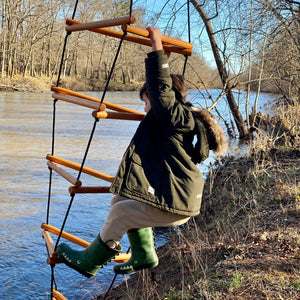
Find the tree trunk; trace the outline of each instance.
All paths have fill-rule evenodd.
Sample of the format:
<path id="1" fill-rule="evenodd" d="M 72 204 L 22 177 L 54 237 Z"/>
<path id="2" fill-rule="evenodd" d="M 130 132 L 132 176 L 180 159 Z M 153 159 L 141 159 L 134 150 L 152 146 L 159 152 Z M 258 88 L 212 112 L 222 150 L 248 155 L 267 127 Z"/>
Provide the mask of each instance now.
<path id="1" fill-rule="evenodd" d="M 191 2 L 195 8 L 198 12 L 204 24 L 208 35 L 215 60 L 222 83 L 226 93 L 227 100 L 236 125 L 239 133 L 239 137 L 242 139 L 246 137 L 248 133 L 248 129 L 247 129 L 239 109 L 233 95 L 231 85 L 228 81 L 228 75 L 220 55 L 212 26 L 210 20 L 197 0 L 191 0 Z"/>

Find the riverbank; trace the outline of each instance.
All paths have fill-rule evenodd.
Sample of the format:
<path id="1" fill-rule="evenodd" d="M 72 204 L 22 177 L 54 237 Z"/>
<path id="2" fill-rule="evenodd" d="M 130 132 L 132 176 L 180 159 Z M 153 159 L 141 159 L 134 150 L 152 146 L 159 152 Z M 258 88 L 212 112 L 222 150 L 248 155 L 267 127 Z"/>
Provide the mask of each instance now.
<path id="1" fill-rule="evenodd" d="M 52 86 L 56 86 L 57 82 L 57 77 L 32 77 L 28 76 L 24 77 L 20 75 L 17 75 L 9 79 L 8 77 L 0 78 L 0 92 L 49 92 Z M 88 79 L 84 78 L 62 77 L 59 86 L 73 91 L 103 91 L 106 85 L 106 81 L 102 79 L 92 78 Z M 144 82 L 133 82 L 124 84 L 124 83 L 111 80 L 111 81 L 108 87 L 108 91 L 137 91 L 140 89 Z M 217 82 L 211 82 L 211 84 L 205 84 L 205 85 L 192 83 L 188 77 L 187 79 L 188 89 L 195 89 L 196 87 L 200 89 L 222 89 L 222 85 Z M 269 93 L 274 94 L 278 93 L 278 90 L 269 88 L 261 89 L 261 92 Z M 241 89 L 245 89 L 245 85 L 239 88 Z"/>
<path id="2" fill-rule="evenodd" d="M 52 85 L 56 85 L 56 79 L 47 77 L 31 77 L 15 76 L 12 78 L 0 78 L 0 91 L 13 92 L 49 92 Z M 75 91 L 103 91 L 105 87 L 106 82 L 102 80 L 96 79 L 88 79 L 90 80 L 82 79 L 82 80 L 69 77 L 61 79 L 60 83 L 60 87 L 61 87 Z M 118 82 L 111 81 L 108 90 L 111 91 L 135 91 L 139 89 L 142 83 L 134 82 L 136 83 L 125 84 Z"/>
<path id="3" fill-rule="evenodd" d="M 200 216 L 192 220 L 178 236 L 172 238 L 171 242 L 158 249 L 160 263 L 157 268 L 135 273 L 125 282 L 113 290 L 106 299 L 275 299 L 300 299 L 300 224 L 300 180 L 299 159 L 300 155 L 299 132 L 299 107 L 285 107 L 283 112 L 277 111 L 276 115 L 284 116 L 281 123 L 291 122 L 291 130 L 275 138 L 272 133 L 264 132 L 257 141 L 250 145 L 248 154 L 239 158 L 228 157 L 225 161 L 216 163 L 207 179 L 203 196 L 202 212 Z"/>

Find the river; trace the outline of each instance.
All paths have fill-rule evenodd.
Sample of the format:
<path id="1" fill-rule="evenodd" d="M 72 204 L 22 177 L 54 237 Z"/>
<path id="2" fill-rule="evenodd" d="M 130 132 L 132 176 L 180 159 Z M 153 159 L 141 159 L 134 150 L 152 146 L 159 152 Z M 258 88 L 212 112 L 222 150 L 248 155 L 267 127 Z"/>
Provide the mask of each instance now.
<path id="1" fill-rule="evenodd" d="M 49 174 L 45 158 L 47 153 L 51 153 L 52 99 L 50 93 L 9 93 L 1 92 L 0 97 L 0 126 L 1 130 L 0 167 L 1 184 L 0 189 L 0 201 L 1 205 L 0 218 L 0 299 L 50 299 L 50 290 L 51 268 L 46 263 L 47 254 L 40 224 L 46 221 Z M 99 119 L 85 165 L 101 172 L 114 176 L 123 153 L 138 124 L 136 121 L 122 121 Z M 55 155 L 80 164 L 84 154 L 94 121 L 91 115 L 92 110 L 60 101 L 57 104 L 55 144 Z M 64 230 L 88 241 L 92 241 L 101 228 L 109 209 L 111 194 L 92 194 L 88 195 L 76 195 Z M 62 264 L 55 266 L 56 281 L 60 292 L 69 299 L 90 299 L 95 295 L 106 291 L 113 277 L 113 263 L 109 263 L 92 279 L 87 279 Z M 68 192 L 69 183 L 54 173 L 51 201 L 49 224 L 60 228 L 70 199 Z M 104 100 L 143 112 L 143 104 L 138 98 L 138 92 L 108 92 Z M 109 184 L 83 174 L 81 178 L 83 185 L 107 185 Z M 266 111 L 265 104 L 276 98 L 272 95 L 260 94 L 260 109 Z M 204 175 L 213 156 L 200 167 Z M 158 237 L 158 246 L 166 241 L 161 233 Z M 128 247 L 128 239 L 124 237 L 122 247 L 126 251 Z M 193 103 L 197 101 L 195 97 L 195 92 L 191 91 L 189 97 Z M 101 93 L 88 93 L 95 97 L 101 98 Z M 124 278 L 120 275 L 115 283 L 121 282 Z"/>

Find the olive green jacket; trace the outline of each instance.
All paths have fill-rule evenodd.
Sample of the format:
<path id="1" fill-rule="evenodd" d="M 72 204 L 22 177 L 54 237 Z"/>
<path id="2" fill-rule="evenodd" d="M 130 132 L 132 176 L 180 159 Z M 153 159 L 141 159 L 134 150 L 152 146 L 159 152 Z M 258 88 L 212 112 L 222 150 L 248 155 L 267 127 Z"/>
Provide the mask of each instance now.
<path id="1" fill-rule="evenodd" d="M 151 105 L 151 109 L 141 122 L 134 136 L 123 157 L 111 188 L 111 192 L 130 199 L 134 199 L 172 213 L 189 216 L 199 215 L 203 188 L 203 179 L 198 167 L 192 162 L 193 141 L 195 133 L 195 123 L 190 106 L 185 105 L 180 93 L 173 91 L 167 57 L 162 50 L 149 53 L 146 62 L 146 74 L 147 90 Z"/>

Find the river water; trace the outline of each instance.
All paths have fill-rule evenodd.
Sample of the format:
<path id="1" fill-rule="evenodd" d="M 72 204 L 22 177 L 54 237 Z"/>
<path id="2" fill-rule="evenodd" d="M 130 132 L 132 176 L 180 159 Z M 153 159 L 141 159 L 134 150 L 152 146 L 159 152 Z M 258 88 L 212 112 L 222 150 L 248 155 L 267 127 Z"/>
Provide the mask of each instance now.
<path id="1" fill-rule="evenodd" d="M 49 173 L 46 163 L 46 154 L 51 152 L 52 109 L 53 103 L 50 93 L 2 93 L 0 95 L 0 126 L 1 130 L 0 161 L 0 201 L 1 205 L 0 216 L 0 299 L 49 299 L 51 269 L 46 262 L 47 254 L 40 224 L 46 222 Z M 67 103 L 58 100 L 56 111 L 55 155 L 80 164 L 84 154 L 94 121 L 91 115 L 92 110 Z M 101 172 L 114 176 L 123 153 L 138 124 L 134 121 L 100 120 L 97 125 L 85 165 Z M 76 195 L 65 227 L 65 231 L 91 242 L 100 230 L 107 215 L 111 198 L 110 194 L 92 194 L 88 195 Z M 113 277 L 113 263 L 109 263 L 92 279 L 87 279 L 71 269 L 61 264 L 55 267 L 56 282 L 61 293 L 69 299 L 90 299 L 95 295 L 106 291 Z M 70 200 L 68 189 L 70 184 L 54 173 L 53 178 L 49 219 L 49 224 L 60 228 Z M 108 92 L 104 100 L 143 112 L 143 104 L 138 98 L 138 92 Z M 108 183 L 82 174 L 81 179 L 84 185 L 108 185 Z M 262 94 L 260 98 L 261 109 L 266 110 L 265 104 L 274 99 L 274 96 Z M 212 157 L 199 168 L 204 174 Z M 124 251 L 128 249 L 128 239 L 124 237 L 122 244 Z M 158 246 L 166 241 L 163 235 L 158 235 Z M 197 102 L 194 92 L 190 92 L 189 97 L 192 102 Z M 94 92 L 89 94 L 100 99 L 102 94 Z M 123 280 L 121 275 L 116 282 Z M 224 104 L 224 110 L 228 107 Z M 56 237 L 52 235 L 54 242 Z M 72 174 L 76 177 L 76 172 Z"/>

